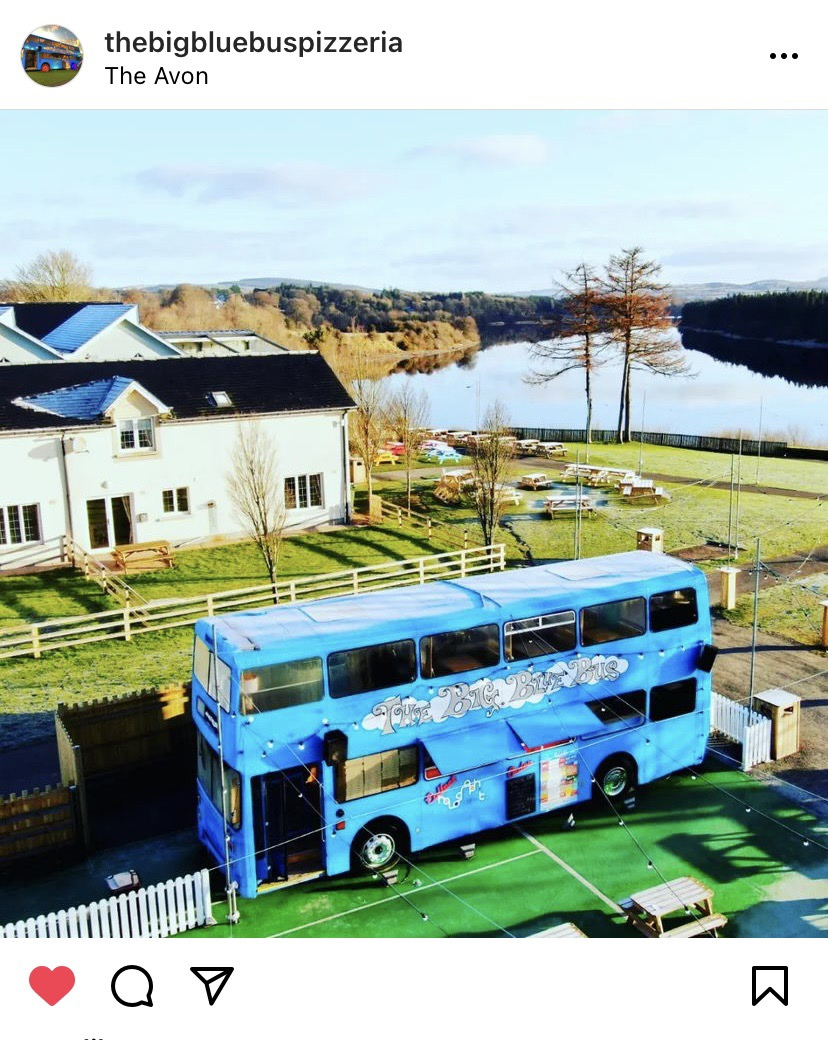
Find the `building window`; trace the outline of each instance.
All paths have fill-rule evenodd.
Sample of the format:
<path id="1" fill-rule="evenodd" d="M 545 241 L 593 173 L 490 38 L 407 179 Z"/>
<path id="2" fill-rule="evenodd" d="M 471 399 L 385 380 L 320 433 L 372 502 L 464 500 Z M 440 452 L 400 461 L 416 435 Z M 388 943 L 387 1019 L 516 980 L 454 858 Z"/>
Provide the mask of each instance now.
<path id="1" fill-rule="evenodd" d="M 227 408 L 232 407 L 233 403 L 229 394 L 225 391 L 211 391 L 208 397 L 215 408 Z"/>
<path id="2" fill-rule="evenodd" d="M 118 422 L 120 452 L 124 452 L 153 450 L 155 446 L 153 420 L 149 418 L 122 420 Z"/>
<path id="3" fill-rule="evenodd" d="M 19 544 L 29 542 L 37 542 L 41 540 L 41 532 L 38 507 L 35 503 L 27 505 L 12 505 L 0 509 L 0 544 Z"/>
<path id="4" fill-rule="evenodd" d="M 506 623 L 504 628 L 506 660 L 511 661 L 529 659 L 575 649 L 576 643 L 575 612 L 570 610 Z"/>
<path id="5" fill-rule="evenodd" d="M 163 510 L 165 514 L 189 513 L 189 492 L 187 487 L 173 489 L 169 489 L 162 491 L 162 496 Z"/>
<path id="6" fill-rule="evenodd" d="M 369 755 L 345 761 L 337 767 L 335 781 L 336 785 L 335 796 L 337 801 L 344 802 L 412 785 L 418 781 L 418 753 L 416 745 Z"/>
<path id="7" fill-rule="evenodd" d="M 310 507 L 319 507 L 323 506 L 322 483 L 322 473 L 285 478 L 284 487 L 285 509 L 304 509 Z"/>

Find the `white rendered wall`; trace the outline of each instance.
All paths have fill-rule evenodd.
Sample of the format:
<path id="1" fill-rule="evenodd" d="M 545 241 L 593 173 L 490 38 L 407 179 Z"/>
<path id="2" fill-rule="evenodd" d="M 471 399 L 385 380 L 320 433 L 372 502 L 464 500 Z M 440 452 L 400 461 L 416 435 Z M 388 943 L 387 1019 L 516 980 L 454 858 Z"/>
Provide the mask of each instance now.
<path id="1" fill-rule="evenodd" d="M 118 361 L 122 360 L 168 358 L 179 353 L 176 349 L 151 335 L 132 323 L 124 320 L 108 328 L 84 346 L 67 356 L 67 360 L 76 361 Z"/>
<path id="2" fill-rule="evenodd" d="M 74 537 L 81 546 L 90 545 L 86 505 L 89 499 L 130 496 L 134 541 L 166 540 L 179 544 L 218 535 L 242 535 L 244 525 L 229 503 L 226 482 L 239 423 L 253 420 L 217 417 L 193 422 L 160 422 L 156 428 L 156 450 L 152 452 L 120 453 L 116 425 L 84 430 L 66 437 L 71 444 L 66 459 Z M 15 566 L 50 558 L 60 535 L 68 533 L 60 467 L 60 434 L 36 436 L 0 436 L 0 472 L 3 476 L 0 505 L 39 503 L 44 546 L 0 546 L 0 566 Z M 289 510 L 286 527 L 298 528 L 345 519 L 346 504 L 342 466 L 342 413 L 274 416 L 258 420 L 276 445 L 279 488 L 285 477 L 322 473 L 323 507 Z M 163 513 L 162 491 L 182 487 L 189 489 L 189 512 L 184 515 Z"/>

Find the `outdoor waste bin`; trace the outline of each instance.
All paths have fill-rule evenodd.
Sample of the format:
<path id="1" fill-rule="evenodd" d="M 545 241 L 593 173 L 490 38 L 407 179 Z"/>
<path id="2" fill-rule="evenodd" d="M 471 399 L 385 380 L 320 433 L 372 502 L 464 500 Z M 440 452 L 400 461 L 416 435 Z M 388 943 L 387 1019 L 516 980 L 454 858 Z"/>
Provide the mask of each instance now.
<path id="1" fill-rule="evenodd" d="M 801 698 L 783 689 L 771 689 L 754 695 L 754 707 L 756 711 L 770 718 L 772 722 L 771 753 L 773 759 L 777 760 L 800 751 L 800 712 Z"/>

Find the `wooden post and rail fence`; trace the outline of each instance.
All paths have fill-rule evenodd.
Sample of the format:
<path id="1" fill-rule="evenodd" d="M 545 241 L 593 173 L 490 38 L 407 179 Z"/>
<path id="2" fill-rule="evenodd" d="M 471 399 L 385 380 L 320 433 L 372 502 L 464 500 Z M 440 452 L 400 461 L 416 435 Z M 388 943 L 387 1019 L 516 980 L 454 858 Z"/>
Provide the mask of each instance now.
<path id="1" fill-rule="evenodd" d="M 505 547 L 501 544 L 491 544 L 318 575 L 311 575 L 243 588 L 208 593 L 155 603 L 143 601 L 136 604 L 130 596 L 119 609 L 0 628 L 0 659 L 31 655 L 37 658 L 49 650 L 113 639 L 131 640 L 137 634 L 189 626 L 198 618 L 232 611 L 333 595 L 359 594 L 377 589 L 424 583 L 431 580 L 448 579 L 505 569 Z"/>

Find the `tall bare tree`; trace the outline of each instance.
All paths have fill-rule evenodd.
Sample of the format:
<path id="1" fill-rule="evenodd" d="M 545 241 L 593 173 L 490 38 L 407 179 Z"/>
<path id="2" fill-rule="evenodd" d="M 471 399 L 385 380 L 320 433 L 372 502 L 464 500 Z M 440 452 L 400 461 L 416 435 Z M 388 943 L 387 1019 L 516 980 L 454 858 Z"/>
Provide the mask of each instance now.
<path id="1" fill-rule="evenodd" d="M 530 357 L 539 363 L 539 367 L 532 369 L 526 379 L 532 385 L 543 385 L 572 370 L 584 369 L 586 409 L 585 436 L 586 443 L 591 443 L 592 417 L 592 383 L 594 371 L 605 361 L 606 344 L 598 338 L 606 323 L 602 309 L 602 284 L 593 267 L 583 261 L 571 271 L 566 272 L 558 285 L 563 294 L 559 304 L 559 318 L 555 338 L 535 344 L 530 351 Z"/>
<path id="2" fill-rule="evenodd" d="M 361 346 L 349 353 L 348 359 L 340 365 L 338 372 L 356 405 L 355 409 L 349 416 L 348 425 L 352 451 L 361 459 L 365 470 L 368 495 L 369 511 L 373 489 L 373 471 L 377 454 L 386 440 L 388 424 L 387 417 L 389 394 L 386 383 L 370 371 L 367 352 Z"/>
<path id="3" fill-rule="evenodd" d="M 670 295 L 667 288 L 659 279 L 662 267 L 655 261 L 646 260 L 641 247 L 636 246 L 611 256 L 606 267 L 603 283 L 605 306 L 610 318 L 610 338 L 622 354 L 622 373 L 617 432 L 619 441 L 629 441 L 631 417 L 631 376 L 634 369 L 647 369 L 662 375 L 687 374 L 687 366 L 679 349 L 665 337 L 665 331 L 673 326 L 669 313 Z"/>
<path id="4" fill-rule="evenodd" d="M 420 438 L 419 431 L 429 425 L 430 407 L 428 396 L 425 390 L 415 391 L 412 385 L 407 382 L 391 396 L 388 406 L 388 425 L 393 435 L 403 446 L 403 459 L 406 476 L 407 509 L 411 509 L 411 473 L 413 461 L 419 448 Z"/>
<path id="5" fill-rule="evenodd" d="M 227 486 L 230 499 L 248 534 L 256 545 L 264 561 L 271 584 L 275 583 L 278 559 L 286 519 L 284 494 L 280 484 L 276 446 L 259 421 L 241 422 L 231 458 L 231 469 L 227 476 Z"/>
<path id="6" fill-rule="evenodd" d="M 483 436 L 473 444 L 471 456 L 472 469 L 475 480 L 473 503 L 485 544 L 491 544 L 495 533 L 506 510 L 506 502 L 502 493 L 502 488 L 510 472 L 511 462 L 514 456 L 513 442 L 505 439 L 509 433 L 509 418 L 502 403 L 496 399 L 486 410 L 480 432 Z"/>
<path id="7" fill-rule="evenodd" d="M 69 250 L 44 251 L 27 264 L 21 264 L 16 268 L 14 279 L 2 285 L 5 297 L 21 302 L 59 302 L 88 300 L 95 292 L 91 285 L 92 272 L 90 267 L 82 262 Z"/>

